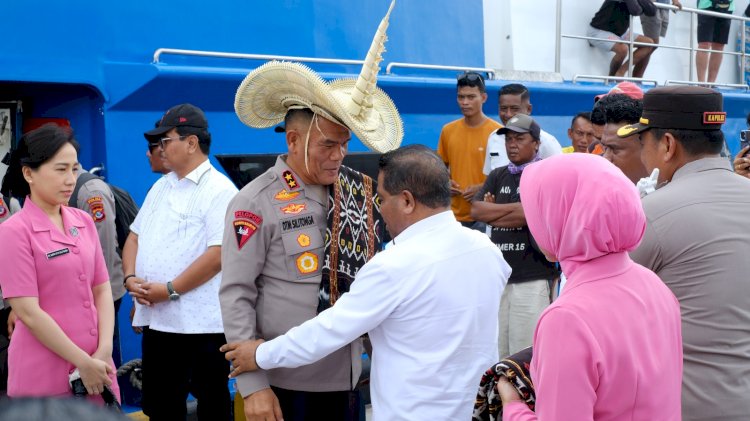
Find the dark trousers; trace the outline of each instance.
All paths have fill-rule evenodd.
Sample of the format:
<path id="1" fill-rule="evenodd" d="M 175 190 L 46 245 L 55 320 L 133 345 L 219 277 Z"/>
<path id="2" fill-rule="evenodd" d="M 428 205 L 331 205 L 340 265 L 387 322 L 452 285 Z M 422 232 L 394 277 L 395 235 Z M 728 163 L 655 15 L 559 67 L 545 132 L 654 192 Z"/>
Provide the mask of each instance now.
<path id="1" fill-rule="evenodd" d="M 143 357 L 142 364 L 143 375 L 142 404 L 144 413 L 149 416 L 150 421 L 184 421 L 186 417 L 186 400 L 190 392 L 197 400 L 197 416 L 200 421 L 229 421 L 231 414 L 231 403 L 227 384 L 229 371 L 229 365 L 218 348 L 227 342 L 223 334 L 180 334 L 163 332 L 146 328 L 143 333 L 142 350 Z"/>
<path id="2" fill-rule="evenodd" d="M 119 319 L 118 315 L 122 300 L 121 298 L 114 301 L 114 311 L 115 309 L 114 326 L 112 355 L 115 366 L 119 368 L 122 364 L 121 357 L 120 334 L 119 333 Z"/>
<path id="3" fill-rule="evenodd" d="M 357 421 L 359 413 L 359 400 L 357 391 L 323 392 L 306 392 L 283 389 L 271 386 L 273 391 L 279 400 L 284 421 Z"/>

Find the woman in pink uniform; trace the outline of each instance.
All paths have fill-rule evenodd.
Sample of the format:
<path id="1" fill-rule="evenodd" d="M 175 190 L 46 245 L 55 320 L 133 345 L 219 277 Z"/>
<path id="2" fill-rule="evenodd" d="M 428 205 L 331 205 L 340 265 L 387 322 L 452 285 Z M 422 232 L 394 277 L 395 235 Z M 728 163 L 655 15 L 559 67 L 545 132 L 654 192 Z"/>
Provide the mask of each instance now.
<path id="1" fill-rule="evenodd" d="M 600 157 L 584 154 L 572 154 L 549 158 L 526 168 L 520 182 L 523 209 L 532 234 L 550 261 L 559 261 L 568 280 L 560 297 L 543 312 L 538 322 L 533 341 L 534 353 L 530 370 L 536 393 L 536 413 L 529 410 L 507 380 L 497 384 L 504 406 L 503 421 L 559 420 L 664 421 L 681 420 L 682 341 L 679 304 L 673 294 L 654 273 L 633 262 L 627 252 L 639 246 L 646 226 L 646 221 L 637 190 L 618 168 Z"/>
<path id="2" fill-rule="evenodd" d="M 10 343 L 8 393 L 10 397 L 33 396 L 71 396 L 68 376 L 77 368 L 89 395 L 99 395 L 107 385 L 119 396 L 111 354 L 114 319 L 114 309 L 107 271 L 97 233 L 91 217 L 80 210 L 66 206 L 74 188 L 79 165 L 77 158 L 78 144 L 70 131 L 50 124 L 26 134 L 13 154 L 6 176 L 14 196 L 27 196 L 23 208 L 0 226 L 0 286 L 18 318 Z"/>

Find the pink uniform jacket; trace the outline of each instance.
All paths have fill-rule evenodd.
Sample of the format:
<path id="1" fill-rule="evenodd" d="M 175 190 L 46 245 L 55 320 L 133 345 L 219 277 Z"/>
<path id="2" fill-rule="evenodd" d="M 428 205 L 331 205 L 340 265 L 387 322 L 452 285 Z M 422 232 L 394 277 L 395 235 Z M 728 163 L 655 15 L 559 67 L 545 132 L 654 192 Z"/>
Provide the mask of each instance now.
<path id="1" fill-rule="evenodd" d="M 546 159 L 527 168 L 521 180 L 521 193 L 527 222 L 540 247 L 558 258 L 569 281 L 561 296 L 544 311 L 536 327 L 531 373 L 536 392 L 536 413 L 532 412 L 521 401 L 505 405 L 503 417 L 505 421 L 593 420 L 664 421 L 681 419 L 682 338 L 679 305 L 673 294 L 654 273 L 632 261 L 626 253 L 640 244 L 646 223 L 638 194 L 633 185 L 615 166 L 599 157 L 585 154 L 573 154 Z"/>
<path id="2" fill-rule="evenodd" d="M 43 211 L 27 198 L 22 210 L 0 226 L 0 284 L 5 298 L 22 297 L 38 297 L 40 307 L 53 318 L 63 331 L 73 342 L 87 353 L 92 354 L 96 351 L 98 343 L 98 321 L 92 288 L 97 285 L 107 283 L 109 279 L 96 229 L 90 215 L 75 208 L 62 207 L 62 215 L 65 232 L 61 232 Z M 19 319 L 16 325 L 9 348 L 9 362 L 8 395 L 12 397 L 29 396 L 65 396 L 71 394 L 68 384 L 68 375 L 76 368 L 41 344 Z M 119 396 L 116 378 L 112 374 L 114 396 Z"/>

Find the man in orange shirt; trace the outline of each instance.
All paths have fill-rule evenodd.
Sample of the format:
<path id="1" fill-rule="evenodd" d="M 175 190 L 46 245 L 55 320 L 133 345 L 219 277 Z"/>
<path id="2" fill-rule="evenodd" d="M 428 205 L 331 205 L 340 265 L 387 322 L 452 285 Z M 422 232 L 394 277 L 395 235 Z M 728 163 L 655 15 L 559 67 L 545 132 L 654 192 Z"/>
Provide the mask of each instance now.
<path id="1" fill-rule="evenodd" d="M 457 85 L 457 101 L 464 117 L 447 124 L 442 129 L 438 145 L 437 153 L 449 168 L 451 179 L 451 190 L 452 196 L 451 207 L 456 219 L 465 226 L 475 228 L 484 231 L 484 224 L 473 220 L 470 215 L 471 207 L 471 200 L 482 185 L 486 177 L 482 172 L 488 138 L 490 134 L 500 128 L 500 124 L 486 116 L 483 112 L 483 105 L 487 99 L 487 95 L 484 80 L 480 74 L 473 72 L 467 72 L 458 76 Z"/>

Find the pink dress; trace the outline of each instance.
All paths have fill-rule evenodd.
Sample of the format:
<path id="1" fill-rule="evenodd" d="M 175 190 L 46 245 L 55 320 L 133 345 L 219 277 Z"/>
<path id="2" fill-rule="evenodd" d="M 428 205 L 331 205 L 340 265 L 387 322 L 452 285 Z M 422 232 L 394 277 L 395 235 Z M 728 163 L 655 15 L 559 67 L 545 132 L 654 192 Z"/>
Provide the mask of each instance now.
<path id="1" fill-rule="evenodd" d="M 504 406 L 503 421 L 584 421 L 675 421 L 681 418 L 682 345 L 680 311 L 677 299 L 654 273 L 632 261 L 627 252 L 637 247 L 643 237 L 646 221 L 635 186 L 615 166 L 600 157 L 587 154 L 572 154 L 548 158 L 525 169 L 520 184 L 523 207 L 529 228 L 540 247 L 559 260 L 568 281 L 560 297 L 543 312 L 537 325 L 533 341 L 534 353 L 530 370 L 536 393 L 536 413 L 519 401 Z"/>
<path id="2" fill-rule="evenodd" d="M 27 198 L 23 209 L 0 226 L 0 284 L 4 297 L 38 297 L 41 309 L 51 316 L 67 336 L 78 346 L 90 355 L 96 351 L 98 340 L 98 321 L 92 287 L 109 282 L 109 277 L 94 223 L 89 215 L 75 208 L 62 207 L 62 216 L 65 233 L 61 232 L 43 211 Z M 10 343 L 8 364 L 9 368 L 8 395 L 12 397 L 31 396 L 69 396 L 71 392 L 68 383 L 68 374 L 74 371 L 75 367 L 41 344 L 19 319 Z M 116 376 L 112 374 L 112 391 L 119 397 Z"/>

